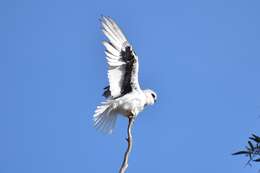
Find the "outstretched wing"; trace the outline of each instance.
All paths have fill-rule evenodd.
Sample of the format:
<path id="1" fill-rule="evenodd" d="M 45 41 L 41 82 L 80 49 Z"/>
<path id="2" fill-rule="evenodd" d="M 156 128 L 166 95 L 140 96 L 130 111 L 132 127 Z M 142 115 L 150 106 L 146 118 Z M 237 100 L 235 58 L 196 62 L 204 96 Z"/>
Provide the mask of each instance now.
<path id="1" fill-rule="evenodd" d="M 138 80 L 138 58 L 132 48 L 132 47 L 116 23 L 109 17 L 101 17 L 102 31 L 108 39 L 108 41 L 103 41 L 103 45 L 104 45 L 106 49 L 105 51 L 106 57 L 108 64 L 108 72 L 109 86 L 105 87 L 105 92 L 104 90 L 103 96 L 113 98 L 117 98 L 122 96 L 134 90 L 139 90 L 140 88 Z"/>

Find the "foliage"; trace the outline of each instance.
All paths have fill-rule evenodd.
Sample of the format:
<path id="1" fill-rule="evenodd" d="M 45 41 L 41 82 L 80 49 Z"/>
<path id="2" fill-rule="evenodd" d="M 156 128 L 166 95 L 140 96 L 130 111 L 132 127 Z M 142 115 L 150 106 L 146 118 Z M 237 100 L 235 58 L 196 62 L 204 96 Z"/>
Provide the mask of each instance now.
<path id="1" fill-rule="evenodd" d="M 245 150 L 242 150 L 232 154 L 233 155 L 244 155 L 250 159 L 248 160 L 246 165 L 250 165 L 251 167 L 251 163 L 254 162 L 260 162 L 260 137 L 254 134 L 253 133 L 251 138 L 250 136 L 248 143 L 248 146 L 245 147 Z"/>

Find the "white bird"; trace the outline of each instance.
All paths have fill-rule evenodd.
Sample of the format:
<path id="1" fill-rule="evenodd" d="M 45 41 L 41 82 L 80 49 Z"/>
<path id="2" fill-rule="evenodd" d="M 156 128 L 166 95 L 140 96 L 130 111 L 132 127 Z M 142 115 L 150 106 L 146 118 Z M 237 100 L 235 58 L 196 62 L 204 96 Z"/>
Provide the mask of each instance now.
<path id="1" fill-rule="evenodd" d="M 109 86 L 105 87 L 103 95 L 106 97 L 106 101 L 102 102 L 97 108 L 94 115 L 94 126 L 98 129 L 106 133 L 112 133 L 118 115 L 122 115 L 126 117 L 135 117 L 148 105 L 153 105 L 158 97 L 155 92 L 149 89 L 143 90 L 140 88 L 138 80 L 138 73 L 139 67 L 138 58 L 133 49 L 131 45 L 127 40 L 125 36 L 117 24 L 109 17 L 102 17 L 101 20 L 102 30 L 105 35 L 108 39 L 108 41 L 103 41 L 103 44 L 106 48 L 105 52 L 108 65 L 108 72 Z"/>

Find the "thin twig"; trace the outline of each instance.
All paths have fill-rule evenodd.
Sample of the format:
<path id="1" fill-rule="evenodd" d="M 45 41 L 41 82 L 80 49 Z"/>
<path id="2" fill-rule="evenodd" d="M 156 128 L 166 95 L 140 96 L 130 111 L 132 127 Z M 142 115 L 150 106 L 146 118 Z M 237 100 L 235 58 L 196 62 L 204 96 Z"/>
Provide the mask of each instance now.
<path id="1" fill-rule="evenodd" d="M 132 117 L 128 117 L 128 138 L 126 138 L 127 142 L 128 142 L 128 146 L 126 151 L 124 155 L 124 159 L 120 169 L 119 173 L 125 173 L 126 170 L 128 166 L 128 161 L 129 155 L 131 151 L 132 147 L 132 136 L 131 131 L 134 120 L 134 117 L 130 116 Z"/>

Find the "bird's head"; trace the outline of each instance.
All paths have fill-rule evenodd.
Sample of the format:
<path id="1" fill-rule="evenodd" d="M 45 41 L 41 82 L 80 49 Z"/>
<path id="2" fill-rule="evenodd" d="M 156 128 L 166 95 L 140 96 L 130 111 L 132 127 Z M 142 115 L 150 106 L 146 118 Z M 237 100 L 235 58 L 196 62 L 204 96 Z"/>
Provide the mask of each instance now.
<path id="1" fill-rule="evenodd" d="M 149 89 L 145 89 L 147 90 L 144 90 L 144 93 L 146 97 L 146 104 L 148 105 L 152 105 L 156 102 L 157 98 L 157 96 L 155 92 Z"/>

